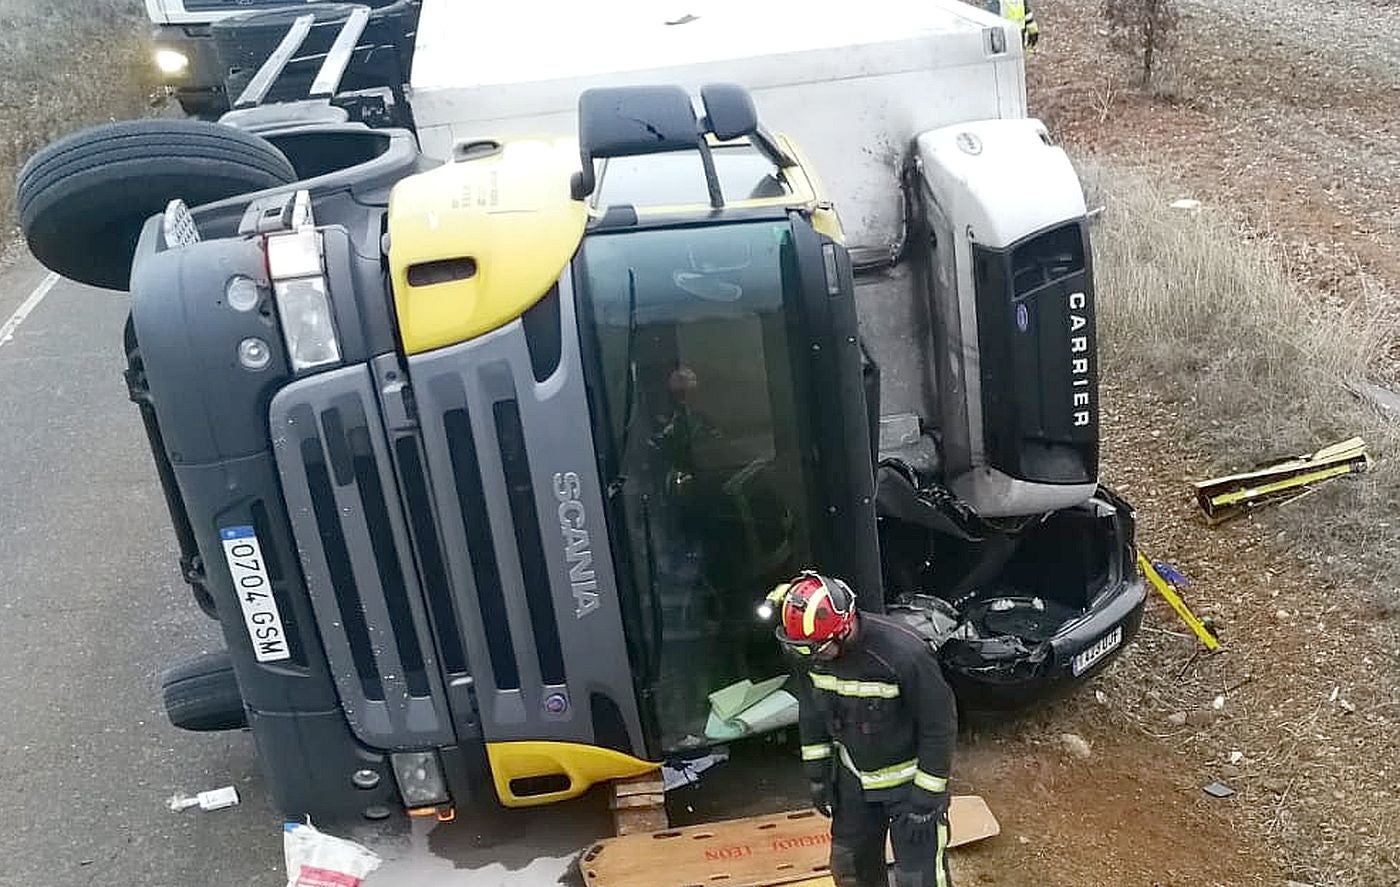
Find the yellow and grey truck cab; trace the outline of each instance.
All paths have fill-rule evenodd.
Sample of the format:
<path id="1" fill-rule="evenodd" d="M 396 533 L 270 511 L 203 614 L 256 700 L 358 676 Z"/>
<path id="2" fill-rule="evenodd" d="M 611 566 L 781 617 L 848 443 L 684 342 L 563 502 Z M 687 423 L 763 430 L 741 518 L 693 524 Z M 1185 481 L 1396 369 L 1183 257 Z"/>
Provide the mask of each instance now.
<path id="1" fill-rule="evenodd" d="M 754 608 L 773 584 L 807 566 L 848 580 L 863 608 L 892 612 L 929 637 L 965 709 L 1010 710 L 1076 685 L 1105 668 L 1139 628 L 1145 592 L 1134 565 L 1132 508 L 1098 481 L 1098 375 L 1092 263 L 1083 195 L 1069 160 L 1025 110 L 1021 46 L 1008 22 L 952 0 L 881 0 L 804 17 L 782 8 L 713 0 L 676 19 L 637 2 L 563 9 L 547 31 L 519 5 L 426 3 L 411 88 L 417 133 L 252 110 L 226 119 L 240 154 L 263 158 L 247 193 L 189 208 L 177 200 L 145 222 L 127 272 L 97 274 L 27 197 L 29 242 L 52 267 L 131 292 L 128 385 L 141 410 L 196 599 L 222 626 L 227 653 L 171 672 L 166 710 L 181 727 L 250 727 L 277 802 L 290 814 L 388 816 L 394 809 L 438 813 L 490 787 L 505 805 L 551 803 L 708 746 L 791 726 L 779 649 Z M 59 145 L 20 177 L 38 183 L 73 150 Z"/>
<path id="2" fill-rule="evenodd" d="M 253 730 L 290 809 L 374 809 L 396 783 L 409 807 L 431 806 L 468 795 L 469 774 L 489 769 L 502 802 L 522 805 L 576 796 L 596 781 L 645 772 L 670 751 L 704 743 L 711 691 L 749 675 L 782 672 L 768 628 L 753 619 L 754 602 L 797 564 L 817 562 L 878 587 L 870 434 L 850 268 L 836 218 L 788 142 L 757 127 L 743 90 L 713 87 L 702 127 L 685 90 L 669 88 L 585 92 L 579 137 L 464 143 L 453 161 L 396 182 L 385 210 L 360 213 L 348 200 L 378 203 L 371 181 L 353 196 L 295 191 L 198 211 L 187 226 L 200 240 L 177 241 L 171 212 L 149 223 L 133 269 L 131 344 L 139 350 L 143 389 L 222 623 Z"/>

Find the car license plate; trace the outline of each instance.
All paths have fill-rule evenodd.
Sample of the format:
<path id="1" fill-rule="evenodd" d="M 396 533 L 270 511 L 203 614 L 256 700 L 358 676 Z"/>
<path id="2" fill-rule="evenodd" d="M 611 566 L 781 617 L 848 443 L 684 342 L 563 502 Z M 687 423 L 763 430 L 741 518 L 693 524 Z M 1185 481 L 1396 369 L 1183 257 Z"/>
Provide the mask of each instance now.
<path id="1" fill-rule="evenodd" d="M 1072 674 L 1077 677 L 1121 644 L 1123 636 L 1123 630 L 1121 624 L 1099 639 L 1086 649 L 1075 655 L 1072 661 Z"/>
<path id="2" fill-rule="evenodd" d="M 225 555 L 242 610 L 246 629 L 251 640 L 256 660 L 260 662 L 280 661 L 290 658 L 289 646 L 255 532 L 251 526 L 221 527 L 221 537 Z"/>

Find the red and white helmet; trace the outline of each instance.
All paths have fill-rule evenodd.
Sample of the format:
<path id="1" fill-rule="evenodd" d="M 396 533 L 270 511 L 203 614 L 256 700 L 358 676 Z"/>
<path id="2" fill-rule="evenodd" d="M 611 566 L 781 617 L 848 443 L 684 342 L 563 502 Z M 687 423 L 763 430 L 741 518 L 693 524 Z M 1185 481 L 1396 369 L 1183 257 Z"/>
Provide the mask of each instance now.
<path id="1" fill-rule="evenodd" d="M 849 635 L 856 613 L 855 594 L 845 582 L 810 571 L 805 571 L 789 582 L 782 595 L 779 610 L 780 620 L 775 632 L 780 642 L 796 653 L 809 656 L 828 643 L 842 641 Z"/>

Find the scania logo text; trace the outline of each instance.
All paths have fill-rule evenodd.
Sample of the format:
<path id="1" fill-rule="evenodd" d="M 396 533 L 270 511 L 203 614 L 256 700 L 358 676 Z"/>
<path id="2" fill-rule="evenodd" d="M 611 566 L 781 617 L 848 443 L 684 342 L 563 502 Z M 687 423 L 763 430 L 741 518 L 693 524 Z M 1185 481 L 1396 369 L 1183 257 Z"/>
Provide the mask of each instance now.
<path id="1" fill-rule="evenodd" d="M 1091 358 L 1089 348 L 1089 319 L 1086 293 L 1076 292 L 1069 295 L 1069 311 L 1073 426 L 1078 427 L 1088 427 L 1092 424 Z"/>
<path id="2" fill-rule="evenodd" d="M 599 608 L 599 596 L 589 533 L 586 527 L 586 511 L 580 499 L 581 481 L 576 472 L 555 473 L 553 480 L 556 497 L 559 503 L 558 512 L 570 585 L 575 604 L 575 616 L 580 619 Z"/>

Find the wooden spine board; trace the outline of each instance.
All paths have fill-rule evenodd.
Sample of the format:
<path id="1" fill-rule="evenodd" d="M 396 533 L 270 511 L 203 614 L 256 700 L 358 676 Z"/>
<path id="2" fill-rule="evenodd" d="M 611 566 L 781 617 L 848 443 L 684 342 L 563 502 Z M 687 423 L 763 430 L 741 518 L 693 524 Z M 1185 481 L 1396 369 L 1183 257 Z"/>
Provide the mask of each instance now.
<path id="1" fill-rule="evenodd" d="M 582 854 L 578 863 L 587 887 L 770 887 L 824 882 L 830 849 L 829 821 L 813 811 L 807 810 L 628 835 L 595 843 Z M 980 796 L 960 796 L 952 799 L 950 848 L 999 834 L 999 825 Z"/>

